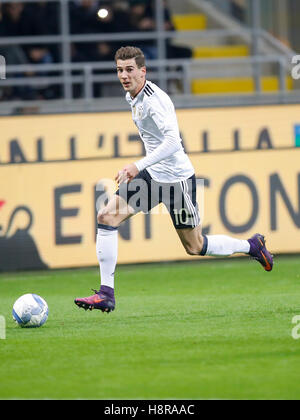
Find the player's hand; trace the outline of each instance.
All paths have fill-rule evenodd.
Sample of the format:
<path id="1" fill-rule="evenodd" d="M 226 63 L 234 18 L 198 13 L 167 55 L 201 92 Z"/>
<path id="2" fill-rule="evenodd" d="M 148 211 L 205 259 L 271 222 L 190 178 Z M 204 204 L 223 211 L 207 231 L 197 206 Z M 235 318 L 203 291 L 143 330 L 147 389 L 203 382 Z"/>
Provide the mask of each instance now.
<path id="1" fill-rule="evenodd" d="M 116 181 L 119 185 L 124 182 L 129 183 L 132 179 L 138 175 L 139 171 L 135 164 L 133 163 L 126 166 L 120 171 L 118 173 L 116 177 L 115 178 Z"/>

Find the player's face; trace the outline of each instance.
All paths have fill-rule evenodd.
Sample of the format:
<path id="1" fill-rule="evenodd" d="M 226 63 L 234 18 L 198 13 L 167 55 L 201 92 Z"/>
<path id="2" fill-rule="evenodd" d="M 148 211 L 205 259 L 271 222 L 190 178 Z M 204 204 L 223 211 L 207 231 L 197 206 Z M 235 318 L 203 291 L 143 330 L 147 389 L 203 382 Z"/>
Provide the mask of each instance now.
<path id="1" fill-rule="evenodd" d="M 136 96 L 137 94 L 142 88 L 145 82 L 146 68 L 144 67 L 138 68 L 134 58 L 133 59 L 123 60 L 117 60 L 117 69 L 118 77 L 125 91 L 130 93 L 132 97 Z"/>

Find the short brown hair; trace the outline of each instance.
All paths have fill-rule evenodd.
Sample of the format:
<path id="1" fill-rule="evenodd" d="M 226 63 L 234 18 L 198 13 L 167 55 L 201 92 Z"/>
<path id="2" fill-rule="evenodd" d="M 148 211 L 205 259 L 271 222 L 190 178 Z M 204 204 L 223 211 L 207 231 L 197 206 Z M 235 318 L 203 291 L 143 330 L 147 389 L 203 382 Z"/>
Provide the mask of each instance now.
<path id="1" fill-rule="evenodd" d="M 115 55 L 115 62 L 117 62 L 117 60 L 125 60 L 132 59 L 134 58 L 138 68 L 145 66 L 145 57 L 141 49 L 136 47 L 130 46 L 125 46 L 127 47 L 122 47 L 118 49 Z"/>

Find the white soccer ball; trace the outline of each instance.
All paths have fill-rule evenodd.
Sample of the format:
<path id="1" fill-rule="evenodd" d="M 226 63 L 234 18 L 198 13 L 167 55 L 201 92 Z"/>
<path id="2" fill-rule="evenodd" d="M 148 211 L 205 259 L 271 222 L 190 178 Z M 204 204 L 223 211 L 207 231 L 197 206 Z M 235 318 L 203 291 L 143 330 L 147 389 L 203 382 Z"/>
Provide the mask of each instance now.
<path id="1" fill-rule="evenodd" d="M 17 324 L 23 327 L 39 327 L 43 325 L 47 321 L 48 317 L 48 306 L 45 300 L 41 297 L 35 294 L 25 294 L 18 298 L 14 304 L 12 313 L 13 317 Z"/>

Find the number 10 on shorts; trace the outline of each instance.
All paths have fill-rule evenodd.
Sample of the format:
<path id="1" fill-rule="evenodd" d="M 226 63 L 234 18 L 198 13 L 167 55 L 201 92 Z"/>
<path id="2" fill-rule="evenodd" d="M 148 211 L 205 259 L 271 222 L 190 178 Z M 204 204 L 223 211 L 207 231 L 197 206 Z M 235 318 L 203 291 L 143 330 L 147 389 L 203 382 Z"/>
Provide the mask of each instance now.
<path id="1" fill-rule="evenodd" d="M 179 210 L 175 209 L 173 210 L 175 219 L 176 225 L 183 224 L 189 224 L 189 219 L 190 221 L 191 216 L 187 210 L 188 209 L 182 208 Z"/>

